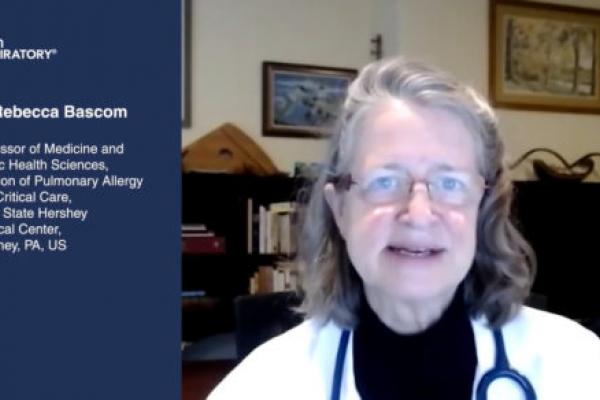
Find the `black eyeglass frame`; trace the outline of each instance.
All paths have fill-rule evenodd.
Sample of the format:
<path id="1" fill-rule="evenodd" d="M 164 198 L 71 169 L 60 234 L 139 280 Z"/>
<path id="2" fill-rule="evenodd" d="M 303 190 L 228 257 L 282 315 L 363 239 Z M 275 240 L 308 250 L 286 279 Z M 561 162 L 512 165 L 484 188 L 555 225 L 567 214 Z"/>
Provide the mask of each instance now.
<path id="1" fill-rule="evenodd" d="M 337 191 L 341 190 L 349 191 L 352 185 L 356 185 L 359 183 L 353 179 L 351 173 L 346 173 L 341 175 L 336 176 L 332 176 L 328 181 L 333 184 Z M 485 195 L 489 190 L 493 186 L 487 182 L 484 177 L 483 186 L 483 194 Z M 413 184 L 418 181 L 414 180 Z"/>

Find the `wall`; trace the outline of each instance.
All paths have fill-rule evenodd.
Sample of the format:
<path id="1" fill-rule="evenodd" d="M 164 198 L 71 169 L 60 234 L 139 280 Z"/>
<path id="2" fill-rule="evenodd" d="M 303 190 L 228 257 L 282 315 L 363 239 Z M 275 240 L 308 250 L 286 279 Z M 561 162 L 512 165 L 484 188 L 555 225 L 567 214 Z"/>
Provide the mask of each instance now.
<path id="1" fill-rule="evenodd" d="M 397 16 L 396 35 L 398 39 L 397 50 L 405 54 L 432 62 L 450 71 L 460 79 L 470 83 L 483 93 L 488 94 L 488 0 L 459 0 L 445 1 L 399 0 L 393 3 L 393 8 L 390 12 Z M 536 147 L 548 147 L 558 151 L 570 162 L 591 151 L 600 151 L 600 115 L 549 112 L 519 111 L 498 109 L 501 130 L 505 137 L 509 160 L 513 160 L 529 149 Z M 545 1 L 600 9 L 600 0 L 582 0 L 558 1 Z M 513 177 L 520 179 L 533 177 L 530 165 L 524 164 Z M 555 160 L 551 157 L 546 159 L 554 164 Z M 597 171 L 594 178 L 600 178 Z"/>
<path id="2" fill-rule="evenodd" d="M 487 94 L 488 86 L 488 0 L 326 0 L 247 0 L 193 0 L 193 45 L 192 128 L 183 130 L 183 146 L 226 121 L 234 122 L 251 135 L 267 152 L 281 169 L 290 171 L 295 160 L 316 161 L 321 159 L 325 146 L 324 141 L 309 139 L 265 138 L 261 136 L 261 61 L 268 60 L 307 63 L 358 68 L 370 61 L 368 42 L 375 32 L 384 33 L 384 50 L 387 55 L 400 53 L 435 63 Z M 600 151 L 600 116 L 594 115 L 548 112 L 499 110 L 500 126 L 506 140 L 509 160 L 513 160 L 532 147 L 548 147 L 558 151 L 571 161 L 592 150 Z M 600 0 L 572 0 L 564 3 L 600 9 Z M 524 167 L 514 174 L 515 178 L 531 177 L 530 167 Z"/>
<path id="3" fill-rule="evenodd" d="M 263 60 L 312 64 L 354 68 L 359 68 L 369 61 L 369 40 L 372 35 L 373 15 L 373 2 L 365 0 L 243 0 L 192 0 L 192 127 L 184 130 L 182 140 L 184 146 L 225 122 L 233 122 L 252 137 L 270 156 L 280 169 L 292 171 L 294 161 L 320 161 L 326 146 L 325 140 L 311 139 L 271 138 L 261 137 L 261 64 Z"/>

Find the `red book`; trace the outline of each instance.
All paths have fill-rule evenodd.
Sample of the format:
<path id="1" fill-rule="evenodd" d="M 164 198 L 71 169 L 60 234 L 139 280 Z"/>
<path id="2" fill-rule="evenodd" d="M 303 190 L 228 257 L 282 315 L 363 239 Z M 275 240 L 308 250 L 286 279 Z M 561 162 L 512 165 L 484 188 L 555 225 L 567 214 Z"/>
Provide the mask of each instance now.
<path id="1" fill-rule="evenodd" d="M 203 254 L 214 254 L 225 253 L 225 238 L 220 236 L 204 237 L 198 236 L 200 237 L 182 237 L 182 250 L 184 253 Z"/>

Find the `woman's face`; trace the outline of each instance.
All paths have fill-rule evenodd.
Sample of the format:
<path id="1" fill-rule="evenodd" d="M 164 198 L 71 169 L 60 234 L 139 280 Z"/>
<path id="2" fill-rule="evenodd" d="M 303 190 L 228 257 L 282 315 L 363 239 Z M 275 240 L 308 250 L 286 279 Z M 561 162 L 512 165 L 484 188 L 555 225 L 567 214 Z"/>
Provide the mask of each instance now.
<path id="1" fill-rule="evenodd" d="M 350 171 L 355 184 L 347 191 L 336 192 L 330 185 L 326 190 L 326 195 L 346 244 L 349 255 L 364 284 L 367 295 L 376 293 L 392 300 L 419 304 L 428 301 L 448 301 L 471 267 L 476 247 L 476 221 L 484 184 L 478 172 L 474 139 L 460 119 L 443 109 L 426 108 L 407 102 L 394 100 L 381 104 L 368 111 L 355 148 L 355 157 Z"/>

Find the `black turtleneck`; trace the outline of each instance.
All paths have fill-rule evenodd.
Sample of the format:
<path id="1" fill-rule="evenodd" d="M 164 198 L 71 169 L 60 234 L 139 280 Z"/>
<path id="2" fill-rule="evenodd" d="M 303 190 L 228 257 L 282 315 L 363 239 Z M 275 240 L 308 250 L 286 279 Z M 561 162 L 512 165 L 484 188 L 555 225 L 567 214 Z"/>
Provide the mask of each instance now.
<path id="1" fill-rule="evenodd" d="M 356 386 L 361 398 L 366 400 L 397 399 L 407 400 L 416 399 L 422 400 L 445 399 L 462 400 L 471 398 L 477 358 L 473 331 L 460 289 L 440 319 L 424 331 L 416 334 L 406 335 L 395 332 L 383 324 L 364 299 L 359 315 L 359 322 L 354 332 L 353 348 L 354 356 L 354 370 Z"/>

